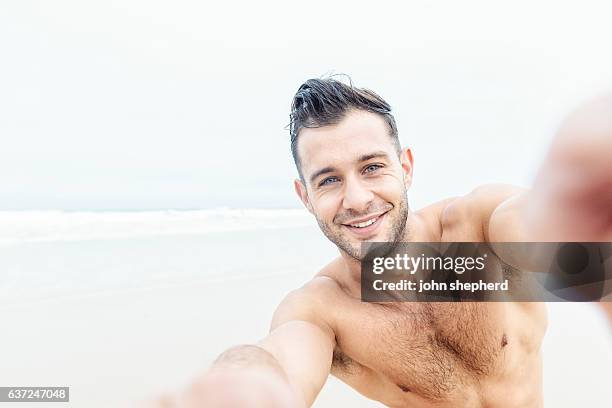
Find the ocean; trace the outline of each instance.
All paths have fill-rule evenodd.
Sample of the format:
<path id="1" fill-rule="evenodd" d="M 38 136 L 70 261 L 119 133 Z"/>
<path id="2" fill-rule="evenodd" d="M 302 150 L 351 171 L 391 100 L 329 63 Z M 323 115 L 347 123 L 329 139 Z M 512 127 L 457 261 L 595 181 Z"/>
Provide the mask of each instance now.
<path id="1" fill-rule="evenodd" d="M 299 273 L 314 274 L 325 263 L 337 255 L 334 247 L 322 236 L 312 216 L 303 210 L 290 210 L 221 209 L 217 210 L 125 212 L 84 212 L 40 211 L 0 212 L 0 303 L 11 303 L 58 296 L 96 292 L 163 286 L 193 282 L 238 279 L 246 277 Z"/>

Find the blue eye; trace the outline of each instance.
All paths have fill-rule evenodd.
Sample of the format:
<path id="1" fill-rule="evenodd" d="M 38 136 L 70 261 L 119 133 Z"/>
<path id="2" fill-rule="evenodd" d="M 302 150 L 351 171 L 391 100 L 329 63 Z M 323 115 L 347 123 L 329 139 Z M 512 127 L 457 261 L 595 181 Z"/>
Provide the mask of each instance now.
<path id="1" fill-rule="evenodd" d="M 365 173 L 370 173 L 375 171 L 384 166 L 377 164 L 372 164 L 365 167 L 364 172 Z"/>
<path id="2" fill-rule="evenodd" d="M 319 186 L 329 185 L 330 184 L 339 180 L 338 179 L 337 177 L 329 177 L 327 178 L 326 178 L 319 183 Z"/>

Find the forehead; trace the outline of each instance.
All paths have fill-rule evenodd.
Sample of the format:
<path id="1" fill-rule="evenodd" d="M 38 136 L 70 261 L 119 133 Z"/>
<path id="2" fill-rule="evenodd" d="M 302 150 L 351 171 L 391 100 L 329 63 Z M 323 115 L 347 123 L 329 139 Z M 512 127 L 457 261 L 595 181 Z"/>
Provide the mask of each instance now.
<path id="1" fill-rule="evenodd" d="M 320 168 L 328 166 L 340 166 L 352 163 L 360 157 L 376 151 L 385 151 L 391 158 L 395 153 L 395 147 L 391 138 L 389 126 L 381 115 L 363 110 L 352 110 L 338 124 L 316 128 L 305 128 L 300 131 L 298 142 L 298 152 L 303 173 L 305 177 Z"/>

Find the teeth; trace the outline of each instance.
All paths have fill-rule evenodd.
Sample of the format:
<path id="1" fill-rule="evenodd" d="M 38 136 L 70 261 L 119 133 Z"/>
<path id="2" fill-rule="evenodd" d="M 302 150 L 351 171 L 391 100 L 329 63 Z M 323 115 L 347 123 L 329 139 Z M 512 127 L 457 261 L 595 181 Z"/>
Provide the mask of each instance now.
<path id="1" fill-rule="evenodd" d="M 368 226 L 371 225 L 377 221 L 378 217 L 361 223 L 353 224 L 349 224 L 353 227 L 359 228 L 363 228 Z"/>

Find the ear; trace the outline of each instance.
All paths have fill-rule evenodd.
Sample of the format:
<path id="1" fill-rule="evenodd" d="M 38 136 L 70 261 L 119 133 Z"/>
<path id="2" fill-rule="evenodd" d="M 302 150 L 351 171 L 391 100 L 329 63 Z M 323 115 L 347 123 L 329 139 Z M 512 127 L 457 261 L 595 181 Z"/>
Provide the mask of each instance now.
<path id="1" fill-rule="evenodd" d="M 294 182 L 294 187 L 297 194 L 301 201 L 311 214 L 314 214 L 312 206 L 309 200 L 309 198 L 307 192 L 306 187 L 302 182 L 300 179 L 295 179 Z"/>
<path id="2" fill-rule="evenodd" d="M 413 157 L 410 148 L 402 148 L 400 155 L 400 161 L 402 168 L 404 176 L 404 181 L 406 189 L 409 189 L 412 183 L 413 173 Z"/>

